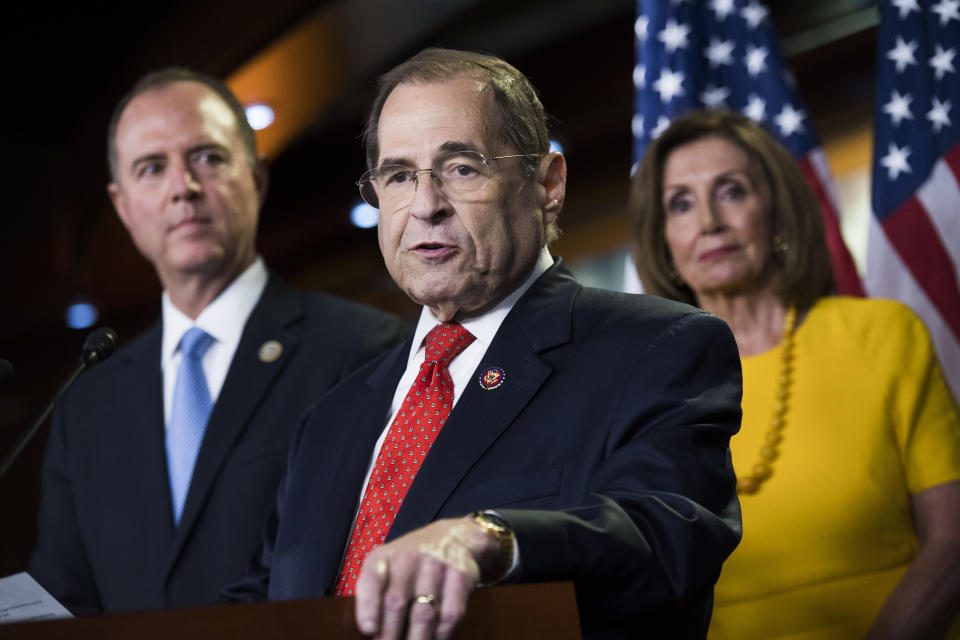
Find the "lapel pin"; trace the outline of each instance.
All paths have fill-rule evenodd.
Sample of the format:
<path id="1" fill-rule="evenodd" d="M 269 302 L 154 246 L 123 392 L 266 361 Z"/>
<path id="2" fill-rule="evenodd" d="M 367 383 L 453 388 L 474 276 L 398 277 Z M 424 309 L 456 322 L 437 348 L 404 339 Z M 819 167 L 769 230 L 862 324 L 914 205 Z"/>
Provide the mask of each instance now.
<path id="1" fill-rule="evenodd" d="M 480 386 L 485 390 L 492 390 L 501 386 L 506 378 L 505 373 L 503 369 L 499 367 L 490 367 L 483 371 L 479 378 Z"/>
<path id="2" fill-rule="evenodd" d="M 276 361 L 282 354 L 283 350 L 283 346 L 278 340 L 269 340 L 261 345 L 258 352 L 258 356 L 261 361 L 265 363 L 270 363 Z"/>

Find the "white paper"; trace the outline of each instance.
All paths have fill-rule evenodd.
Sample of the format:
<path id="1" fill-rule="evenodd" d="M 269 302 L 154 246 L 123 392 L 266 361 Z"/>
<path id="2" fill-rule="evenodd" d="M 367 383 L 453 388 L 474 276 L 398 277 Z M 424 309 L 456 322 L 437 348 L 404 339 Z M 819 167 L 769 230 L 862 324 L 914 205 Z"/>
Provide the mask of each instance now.
<path id="1" fill-rule="evenodd" d="M 45 590 L 26 572 L 21 572 L 0 579 L 0 623 L 23 622 L 59 618 L 73 618 L 70 612 Z"/>

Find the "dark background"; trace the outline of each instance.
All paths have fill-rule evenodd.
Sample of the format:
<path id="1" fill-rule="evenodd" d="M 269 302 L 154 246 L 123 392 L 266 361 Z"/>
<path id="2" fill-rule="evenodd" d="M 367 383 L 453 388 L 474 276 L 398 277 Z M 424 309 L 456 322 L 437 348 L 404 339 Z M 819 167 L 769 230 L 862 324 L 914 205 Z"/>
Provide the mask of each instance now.
<path id="1" fill-rule="evenodd" d="M 226 78 L 270 44 L 325 11 L 344 17 L 330 55 L 343 74 L 336 93 L 273 159 L 270 193 L 261 217 L 259 248 L 269 265 L 294 284 L 359 300 L 410 317 L 417 312 L 389 279 L 380 259 L 375 231 L 352 228 L 347 212 L 358 200 L 354 183 L 364 167 L 359 135 L 366 107 L 374 94 L 375 76 L 423 47 L 433 45 L 480 50 L 502 55 L 532 79 L 554 121 L 554 135 L 563 142 L 570 169 L 568 196 L 560 221 L 565 233 L 554 251 L 572 263 L 625 246 L 631 139 L 634 1 L 628 0 L 408 0 L 400 4 L 368 0 L 341 2 L 205 0 L 156 3 L 98 2 L 63 4 L 34 3 L 5 10 L 3 141 L 4 208 L 0 236 L 0 357 L 13 362 L 14 376 L 0 384 L 0 452 L 6 452 L 73 366 L 87 331 L 66 329 L 63 310 L 80 294 L 94 301 L 102 313 L 97 324 L 116 328 L 122 343 L 157 320 L 160 288 L 151 268 L 135 251 L 106 198 L 105 131 L 114 104 L 144 72 L 176 63 Z M 864 0 L 768 1 L 812 120 L 822 139 L 839 136 L 871 118 L 875 31 L 869 20 L 876 7 Z M 1 483 L 0 576 L 24 569 L 33 538 L 45 428 Z"/>

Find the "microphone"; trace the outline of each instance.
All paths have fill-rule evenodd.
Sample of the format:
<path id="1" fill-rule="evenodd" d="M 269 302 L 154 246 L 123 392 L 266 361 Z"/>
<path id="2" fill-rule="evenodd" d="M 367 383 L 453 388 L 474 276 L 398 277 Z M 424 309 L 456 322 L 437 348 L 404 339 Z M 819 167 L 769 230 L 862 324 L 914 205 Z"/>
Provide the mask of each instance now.
<path id="1" fill-rule="evenodd" d="M 11 376 L 13 372 L 13 368 L 10 362 L 4 359 L 0 359 L 0 382 L 4 381 Z"/>
<path id="2" fill-rule="evenodd" d="M 116 333 L 111 328 L 102 327 L 93 331 L 85 340 L 79 362 L 65 381 L 60 385 L 46 405 L 40 415 L 21 436 L 10 452 L 0 464 L 0 480 L 4 476 L 9 468 L 41 426 L 62 396 L 82 372 L 91 366 L 106 359 L 115 351 L 118 341 Z M 9 369 L 7 376 L 12 371 L 12 367 L 6 360 L 1 360 Z M 4 368 L 0 363 L 0 379 Z"/>
<path id="3" fill-rule="evenodd" d="M 90 366 L 107 358 L 116 350 L 118 338 L 114 330 L 106 327 L 101 327 L 92 332 L 85 340 L 80 360 L 86 366 Z"/>

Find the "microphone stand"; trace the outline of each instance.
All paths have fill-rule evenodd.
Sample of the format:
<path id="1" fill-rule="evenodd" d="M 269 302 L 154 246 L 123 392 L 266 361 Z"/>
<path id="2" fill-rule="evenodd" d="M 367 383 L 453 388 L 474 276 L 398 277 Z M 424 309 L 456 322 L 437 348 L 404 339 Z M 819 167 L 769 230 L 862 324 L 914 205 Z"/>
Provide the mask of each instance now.
<path id="1" fill-rule="evenodd" d="M 79 361 L 69 376 L 58 388 L 40 415 L 20 437 L 12 449 L 0 464 L 0 480 L 4 476 L 10 467 L 47 418 L 61 397 L 73 383 L 79 375 L 89 367 L 104 359 L 110 355 L 116 347 L 116 334 L 110 328 L 100 328 L 90 334 L 84 344 L 83 352 Z"/>

